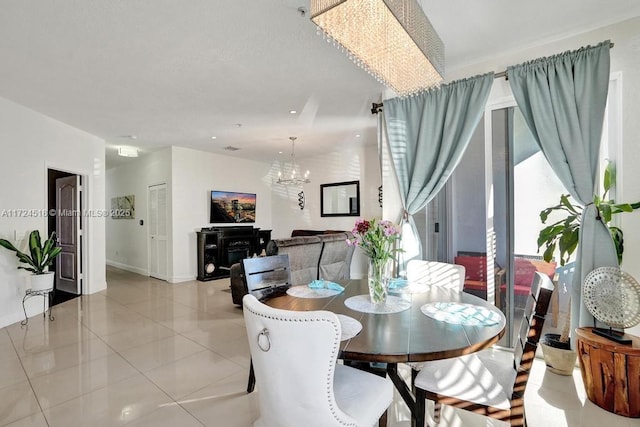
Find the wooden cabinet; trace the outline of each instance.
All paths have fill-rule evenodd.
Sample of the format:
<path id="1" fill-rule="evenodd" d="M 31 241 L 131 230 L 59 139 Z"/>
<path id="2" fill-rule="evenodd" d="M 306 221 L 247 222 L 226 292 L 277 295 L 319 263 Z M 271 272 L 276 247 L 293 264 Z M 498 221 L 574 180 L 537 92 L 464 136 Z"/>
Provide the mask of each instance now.
<path id="1" fill-rule="evenodd" d="M 623 416 L 636 418 L 640 417 L 640 338 L 626 333 L 626 337 L 632 340 L 632 345 L 623 345 L 594 334 L 591 328 L 580 328 L 576 330 L 577 342 L 577 349 L 582 376 L 588 398 L 595 404 L 606 410 Z"/>
<path id="2" fill-rule="evenodd" d="M 260 254 L 270 239 L 271 230 L 262 230 L 258 228 L 243 226 L 231 226 L 229 227 L 209 227 L 197 232 L 197 279 L 201 281 L 211 280 L 225 277 L 229 277 L 230 268 L 233 264 L 251 256 Z"/>

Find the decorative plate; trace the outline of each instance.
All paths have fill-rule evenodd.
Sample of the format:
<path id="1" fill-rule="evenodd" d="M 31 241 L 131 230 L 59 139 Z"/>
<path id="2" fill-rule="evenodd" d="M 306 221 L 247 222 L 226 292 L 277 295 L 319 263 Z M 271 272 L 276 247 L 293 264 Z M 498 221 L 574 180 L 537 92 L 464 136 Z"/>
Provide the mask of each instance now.
<path id="1" fill-rule="evenodd" d="M 401 312 L 407 310 L 411 307 L 411 303 L 401 297 L 388 295 L 385 302 L 380 304 L 376 304 L 372 303 L 369 294 L 353 296 L 344 301 L 345 306 L 355 311 L 374 314 L 389 314 Z"/>
<path id="2" fill-rule="evenodd" d="M 293 286 L 287 289 L 286 293 L 291 296 L 301 298 L 325 298 L 334 296 L 340 293 L 342 291 L 331 289 L 316 289 L 310 288 L 307 286 L 302 285 L 298 286 Z"/>
<path id="3" fill-rule="evenodd" d="M 500 314 L 487 308 L 466 303 L 446 302 L 435 302 L 423 305 L 421 308 L 422 313 L 431 318 L 448 323 L 475 326 L 489 326 L 501 323 L 503 318 Z"/>
<path id="4" fill-rule="evenodd" d="M 585 279 L 582 291 L 585 305 L 594 318 L 614 328 L 630 328 L 640 323 L 640 285 L 632 276 L 616 267 L 600 267 L 590 272 Z"/>
<path id="5" fill-rule="evenodd" d="M 346 315 L 338 314 L 337 315 L 341 325 L 341 341 L 347 340 L 352 338 L 356 336 L 362 329 L 362 324 L 358 320 Z"/>

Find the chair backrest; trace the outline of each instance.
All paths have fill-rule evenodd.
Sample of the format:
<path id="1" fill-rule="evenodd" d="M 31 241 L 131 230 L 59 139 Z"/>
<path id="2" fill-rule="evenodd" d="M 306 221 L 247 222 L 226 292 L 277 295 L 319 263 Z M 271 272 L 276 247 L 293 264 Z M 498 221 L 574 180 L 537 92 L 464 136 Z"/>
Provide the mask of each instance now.
<path id="1" fill-rule="evenodd" d="M 512 396 L 512 400 L 517 399 L 523 399 L 526 385 L 533 362 L 547 312 L 549 307 L 554 286 L 549 277 L 542 273 L 536 272 L 533 279 L 530 293 L 527 300 L 522 321 L 514 351 L 514 368 L 516 371 L 516 376 Z"/>
<path id="2" fill-rule="evenodd" d="M 326 311 L 290 311 L 271 308 L 261 303 L 251 295 L 246 295 L 243 299 L 243 311 L 251 355 L 257 383 L 259 387 L 259 402 L 261 418 L 255 425 L 266 426 L 305 426 L 314 427 L 356 425 L 355 421 L 337 406 L 333 389 L 335 366 L 340 344 L 341 327 L 338 318 L 334 313 Z"/>
<path id="3" fill-rule="evenodd" d="M 465 278 L 465 267 L 461 265 L 431 261 L 415 260 L 410 260 L 407 265 L 407 278 L 410 283 L 433 285 L 461 291 L 463 290 Z"/>
<path id="4" fill-rule="evenodd" d="M 469 253 L 458 252 L 458 254 L 454 259 L 454 263 L 457 265 L 461 265 L 465 267 L 465 279 L 468 280 L 487 282 L 487 257 L 484 255 L 472 255 Z"/>
<path id="5" fill-rule="evenodd" d="M 354 246 L 346 244 L 347 238 L 354 236 L 349 232 L 341 232 L 343 233 L 325 234 L 320 237 L 323 242 L 323 248 L 319 259 L 318 272 L 318 278 L 331 281 L 349 280 L 350 276 L 350 270 L 351 262 L 355 248 Z"/>
<path id="6" fill-rule="evenodd" d="M 540 272 L 548 276 L 552 281 L 556 271 L 556 264 L 554 261 L 546 262 L 542 259 L 539 259 L 533 256 L 523 255 L 514 255 L 514 284 L 518 286 L 523 286 L 528 287 L 532 282 L 536 271 Z"/>
<path id="7" fill-rule="evenodd" d="M 248 292 L 260 300 L 283 294 L 291 285 L 291 280 L 288 254 L 272 256 L 249 258 L 243 260 L 242 264 Z"/>
<path id="8" fill-rule="evenodd" d="M 296 285 L 306 285 L 312 281 L 318 279 L 318 265 L 323 246 L 323 242 L 319 236 L 300 236 L 291 238 L 271 240 L 268 244 L 265 252 L 269 255 L 277 255 L 288 254 L 292 271 L 291 275 L 292 283 Z"/>

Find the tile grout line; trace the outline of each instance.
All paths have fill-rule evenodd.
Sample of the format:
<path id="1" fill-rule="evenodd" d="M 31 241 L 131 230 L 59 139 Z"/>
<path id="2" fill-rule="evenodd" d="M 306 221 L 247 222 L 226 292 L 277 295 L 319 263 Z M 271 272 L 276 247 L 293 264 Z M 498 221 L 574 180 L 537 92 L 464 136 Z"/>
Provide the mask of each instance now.
<path id="1" fill-rule="evenodd" d="M 104 341 L 100 335 L 96 334 L 100 340 L 104 342 L 107 347 L 108 347 L 123 359 L 142 376 L 166 396 L 170 400 L 192 417 L 199 423 L 204 426 L 206 425 L 178 401 L 171 396 L 162 388 L 142 371 L 128 360 L 121 353 Z M 131 311 L 139 314 L 157 324 L 174 332 L 176 336 L 180 336 L 203 348 L 203 350 L 190 355 L 186 356 L 156 367 L 153 369 L 169 365 L 169 364 L 206 351 L 209 351 L 237 365 L 235 362 L 205 346 L 202 345 L 174 330 L 161 324 L 157 321 L 139 312 L 128 308 Z M 168 337 L 159 339 L 140 345 L 144 345 L 159 341 Z M 189 394 L 192 394 L 211 385 L 209 384 Z M 164 297 L 174 303 L 177 302 L 172 298 Z M 148 415 L 159 410 L 161 408 L 157 408 L 156 410 L 150 412 Z M 233 374 L 229 375 L 219 379 L 220 380 L 227 378 Z M 207 313 L 206 311 L 202 311 L 198 309 L 194 309 L 203 313 Z M 108 298 L 110 297 L 106 296 L 104 297 Z M 121 303 L 115 300 L 115 302 Z M 131 420 L 132 423 L 135 420 Z"/>
<path id="2" fill-rule="evenodd" d="M 40 410 L 40 412 L 48 427 L 50 424 L 45 414 L 39 399 L 36 393 L 30 378 L 27 373 L 22 360 L 20 356 L 17 351 L 16 345 L 13 339 L 6 329 L 7 328 L 3 328 L 8 337 L 12 344 L 15 353 L 22 368 L 27 381 Z M 26 416 L 29 417 L 35 414 L 30 414 Z M 20 420 L 15 420 L 11 422 L 19 421 Z M 27 418 L 24 417 L 20 419 Z M 26 327 L 28 328 L 28 324 Z"/>

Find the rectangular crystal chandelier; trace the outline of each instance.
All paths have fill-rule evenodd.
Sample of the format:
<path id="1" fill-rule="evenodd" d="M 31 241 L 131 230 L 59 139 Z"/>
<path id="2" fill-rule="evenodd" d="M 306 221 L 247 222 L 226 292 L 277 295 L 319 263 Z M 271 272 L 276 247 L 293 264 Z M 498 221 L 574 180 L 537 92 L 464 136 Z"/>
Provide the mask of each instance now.
<path id="1" fill-rule="evenodd" d="M 444 45 L 416 0 L 311 0 L 311 20 L 322 30 L 324 34 L 344 49 L 354 62 L 401 96 L 411 95 L 438 85 L 443 81 L 444 67 Z"/>

